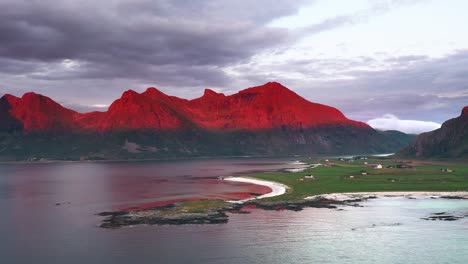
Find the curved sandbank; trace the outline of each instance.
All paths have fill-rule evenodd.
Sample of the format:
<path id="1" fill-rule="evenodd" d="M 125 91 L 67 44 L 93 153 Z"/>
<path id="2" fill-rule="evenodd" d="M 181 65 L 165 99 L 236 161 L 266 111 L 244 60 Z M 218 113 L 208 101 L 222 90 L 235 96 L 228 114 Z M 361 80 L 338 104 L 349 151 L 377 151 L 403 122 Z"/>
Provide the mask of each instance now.
<path id="1" fill-rule="evenodd" d="M 392 191 L 390 192 L 355 192 L 333 193 L 313 195 L 303 199 L 306 200 L 311 200 L 319 198 L 337 201 L 343 201 L 357 199 L 379 198 L 386 197 L 392 197 L 421 198 L 433 197 L 436 198 L 449 198 L 468 199 L 468 192 L 464 191 L 443 192 L 431 191 Z M 235 182 L 249 183 L 269 187 L 272 191 L 269 193 L 258 196 L 258 197 L 240 200 L 233 200 L 227 201 L 233 203 L 245 203 L 245 202 L 259 199 L 283 195 L 291 187 L 274 181 L 269 181 L 246 177 L 228 177 L 223 180 Z"/>
<path id="2" fill-rule="evenodd" d="M 244 177 L 228 177 L 223 179 L 227 181 L 237 182 L 248 183 L 265 186 L 270 188 L 272 191 L 269 193 L 258 196 L 258 197 L 241 200 L 233 200 L 227 202 L 236 203 L 242 203 L 253 200 L 265 198 L 273 197 L 281 195 L 285 193 L 289 187 L 283 184 L 277 182 L 261 180 L 252 178 Z"/>
<path id="3" fill-rule="evenodd" d="M 335 193 L 323 194 L 315 195 L 304 198 L 305 200 L 321 198 L 338 201 L 343 201 L 355 199 L 360 199 L 374 197 L 374 198 L 389 197 L 395 197 L 418 198 L 432 197 L 437 198 L 455 198 L 468 199 L 468 192 L 464 191 L 444 192 L 422 191 L 410 191 L 412 192 L 404 191 L 399 192 L 396 191 L 392 192 L 367 192 L 345 193 Z"/>

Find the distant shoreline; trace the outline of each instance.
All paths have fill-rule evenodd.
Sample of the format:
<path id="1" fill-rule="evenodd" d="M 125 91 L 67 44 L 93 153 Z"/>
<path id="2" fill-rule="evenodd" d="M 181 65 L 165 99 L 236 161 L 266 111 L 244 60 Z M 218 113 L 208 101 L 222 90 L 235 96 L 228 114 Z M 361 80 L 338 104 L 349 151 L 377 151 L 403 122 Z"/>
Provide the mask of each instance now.
<path id="1" fill-rule="evenodd" d="M 294 155 L 285 156 L 279 155 L 280 156 L 268 155 L 242 155 L 238 156 L 203 156 L 181 157 L 168 157 L 158 158 L 136 159 L 102 159 L 80 160 L 71 160 L 49 159 L 35 161 L 19 160 L 21 161 L 11 160 L 4 160 L 0 159 L 0 165 L 7 164 L 43 164 L 66 163 L 117 163 L 140 162 L 163 161 L 172 161 L 195 160 L 224 159 L 269 159 L 267 158 L 278 159 L 286 158 L 295 159 L 303 159 L 309 156 L 301 155 L 302 156 Z M 408 161 L 412 161 L 424 163 L 438 164 L 466 164 L 468 161 L 466 158 L 437 158 L 433 159 L 413 158 L 406 158 L 404 157 L 400 158 L 396 156 L 393 158 Z M 315 159 L 328 158 L 332 159 L 341 158 L 348 158 L 358 156 L 366 156 L 380 158 L 389 158 L 395 153 L 390 153 L 386 154 L 361 154 L 339 155 L 324 155 L 310 156 Z"/>
<path id="2" fill-rule="evenodd" d="M 205 160 L 228 159 L 266 159 L 273 158 L 271 159 L 294 158 L 302 158 L 295 156 L 261 156 L 255 155 L 257 156 L 204 156 L 182 157 L 175 157 L 159 158 L 137 159 L 107 159 L 85 160 L 53 160 L 25 161 L 16 161 L 0 160 L 0 165 L 5 164 L 43 164 L 66 163 L 117 163 L 140 162 L 163 161 L 173 161 L 196 160 Z"/>
<path id="3" fill-rule="evenodd" d="M 423 198 L 428 197 L 438 198 L 442 198 L 455 199 L 453 198 L 462 199 L 468 199 L 468 191 L 455 191 L 445 192 L 410 191 L 412 192 L 404 191 L 400 192 L 390 191 L 387 192 L 381 191 L 377 192 L 361 192 L 335 193 L 323 194 L 315 195 L 303 198 L 307 200 L 310 199 L 314 199 L 321 198 L 338 201 L 345 201 L 355 199 L 383 198 L 384 197 L 403 197 L 411 199 Z"/>

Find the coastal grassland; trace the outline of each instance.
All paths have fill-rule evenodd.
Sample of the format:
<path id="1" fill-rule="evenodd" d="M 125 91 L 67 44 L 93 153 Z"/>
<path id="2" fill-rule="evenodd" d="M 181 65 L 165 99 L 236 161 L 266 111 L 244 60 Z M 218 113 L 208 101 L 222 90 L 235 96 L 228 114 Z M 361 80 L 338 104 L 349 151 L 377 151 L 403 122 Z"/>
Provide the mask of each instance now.
<path id="1" fill-rule="evenodd" d="M 306 197 L 314 195 L 330 193 L 359 192 L 413 191 L 468 191 L 468 164 L 459 163 L 457 164 L 434 162 L 397 161 L 390 158 L 378 158 L 380 159 L 354 160 L 353 162 L 336 160 L 329 160 L 331 167 L 321 166 L 314 168 L 309 168 L 302 172 L 290 173 L 284 172 L 255 174 L 250 176 L 260 179 L 278 182 L 287 185 L 291 188 L 286 194 L 279 196 L 263 199 L 265 201 L 291 201 L 300 200 Z M 364 164 L 364 162 L 371 164 L 382 164 L 384 169 L 375 169 L 368 165 Z M 308 180 L 303 178 L 307 175 L 313 175 L 316 180 Z M 326 165 L 325 160 L 317 161 L 310 160 L 306 162 L 313 163 L 319 162 Z M 405 165 L 410 168 L 396 168 L 397 165 Z M 440 169 L 448 169 L 452 172 L 445 172 Z M 367 172 L 367 175 L 363 175 L 362 172 Z M 388 166 L 394 166 L 391 168 L 385 168 Z"/>
<path id="2" fill-rule="evenodd" d="M 429 162 L 403 161 L 394 160 L 389 158 L 380 158 L 378 159 L 356 160 L 351 161 L 341 160 L 334 160 L 306 161 L 312 165 L 318 162 L 328 165 L 309 168 L 302 172 L 290 173 L 286 172 L 262 173 L 247 175 L 254 178 L 281 183 L 290 187 L 285 194 L 264 199 L 247 201 L 247 204 L 254 205 L 261 209 L 272 210 L 284 209 L 298 211 L 305 207 L 334 208 L 336 204 L 344 204 L 340 201 L 313 199 L 304 201 L 305 197 L 322 194 L 331 193 L 403 191 L 422 191 L 433 192 L 468 191 L 468 164 L 464 163 Z M 104 228 L 118 228 L 124 226 L 140 224 L 176 225 L 183 224 L 211 224 L 226 223 L 228 219 L 227 212 L 236 213 L 243 213 L 241 204 L 218 200 L 200 200 L 179 202 L 149 209 L 112 212 L 103 212 L 98 215 L 107 217 L 100 226 Z M 381 164 L 383 169 L 375 169 L 369 164 Z M 314 179 L 304 177 L 313 175 Z M 364 176 L 363 172 L 368 172 Z"/>
<path id="3" fill-rule="evenodd" d="M 177 204 L 177 211 L 187 213 L 205 213 L 210 210 L 214 208 L 222 208 L 226 207 L 230 205 L 228 202 L 221 200 L 198 200 L 196 201 L 188 201 Z"/>

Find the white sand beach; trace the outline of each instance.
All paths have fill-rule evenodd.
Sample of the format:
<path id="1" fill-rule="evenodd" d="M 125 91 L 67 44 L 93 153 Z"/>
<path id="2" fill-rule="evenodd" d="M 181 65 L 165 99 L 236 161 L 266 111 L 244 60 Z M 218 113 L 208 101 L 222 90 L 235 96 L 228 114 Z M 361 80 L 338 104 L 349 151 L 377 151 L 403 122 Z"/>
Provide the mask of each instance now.
<path id="1" fill-rule="evenodd" d="M 323 198 L 333 200 L 341 201 L 353 199 L 359 199 L 373 197 L 381 198 L 382 197 L 397 197 L 418 198 L 433 197 L 437 198 L 444 197 L 459 197 L 468 199 L 468 192 L 427 192 L 421 191 L 423 192 L 371 192 L 349 193 L 337 193 L 323 194 L 307 197 L 304 199 L 310 199 Z"/>
<path id="2" fill-rule="evenodd" d="M 237 203 L 242 203 L 253 200 L 277 196 L 281 195 L 285 193 L 289 187 L 280 183 L 269 181 L 261 180 L 245 177 L 228 177 L 223 179 L 227 181 L 237 182 L 248 183 L 265 186 L 270 188 L 272 191 L 269 193 L 258 196 L 258 197 L 241 200 L 228 201 L 228 202 Z"/>

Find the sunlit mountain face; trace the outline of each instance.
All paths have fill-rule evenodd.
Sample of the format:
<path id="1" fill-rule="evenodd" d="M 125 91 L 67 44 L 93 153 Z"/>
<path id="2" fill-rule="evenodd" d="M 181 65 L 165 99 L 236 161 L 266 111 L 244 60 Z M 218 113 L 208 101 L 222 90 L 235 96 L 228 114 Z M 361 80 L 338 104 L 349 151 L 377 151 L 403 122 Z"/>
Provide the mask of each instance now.
<path id="1" fill-rule="evenodd" d="M 167 95 L 154 88 L 148 88 L 144 93 L 128 90 L 104 112 L 81 113 L 65 108 L 48 97 L 33 93 L 27 93 L 20 98 L 10 95 L 3 96 L 0 100 L 3 137 L 1 154 L 5 159 L 33 157 L 79 159 L 152 158 L 156 157 L 217 156 L 262 155 L 275 156 L 300 154 L 361 153 L 392 152 L 408 144 L 412 136 L 393 131 L 379 132 L 364 123 L 349 119 L 336 108 L 308 101 L 279 83 L 267 83 L 261 86 L 249 88 L 228 96 L 207 89 L 201 98 L 189 100 Z"/>
<path id="2" fill-rule="evenodd" d="M 218 131 L 243 130 L 262 130 L 280 128 L 304 129 L 314 127 L 328 125 L 337 125 L 361 127 L 371 129 L 367 124 L 347 119 L 338 109 L 332 107 L 310 102 L 278 83 L 268 83 L 261 86 L 250 88 L 229 96 L 206 89 L 202 97 L 192 100 L 188 100 L 166 95 L 155 88 L 149 88 L 141 94 L 131 90 L 124 92 L 121 98 L 114 101 L 106 112 L 79 113 L 61 106 L 48 97 L 33 93 L 26 93 L 20 98 L 10 95 L 2 96 L 2 115 L 5 120 L 4 125 L 6 129 L 14 129 L 20 127 L 25 133 L 36 132 L 44 132 L 67 131 L 72 132 L 151 129 L 156 131 L 175 130 L 185 130 L 194 127 Z"/>
<path id="3" fill-rule="evenodd" d="M 397 130 L 407 133 L 418 134 L 436 129 L 446 120 L 457 115 L 468 99 L 467 81 L 468 33 L 465 26 L 467 3 L 461 0 L 435 1 L 359 0 L 345 1 L 282 1 L 263 0 L 252 2 L 228 0 L 221 2 L 215 0 L 189 1 L 114 0 L 92 1 L 51 1 L 0 0 L 0 95 L 11 94 L 19 97 L 28 92 L 46 95 L 67 108 L 80 112 L 105 111 L 124 91 L 131 89 L 141 94 L 149 87 L 156 86 L 164 93 L 191 100 L 201 96 L 205 88 L 228 95 L 233 94 L 244 88 L 274 81 L 282 83 L 307 100 L 337 107 L 350 119 L 362 121 L 379 130 Z M 95 126 L 87 121 L 101 119 L 99 114 L 84 117 L 83 126 Z M 206 117 L 203 122 L 208 123 L 212 117 Z M 109 120 L 109 127 L 118 126 Z"/>

